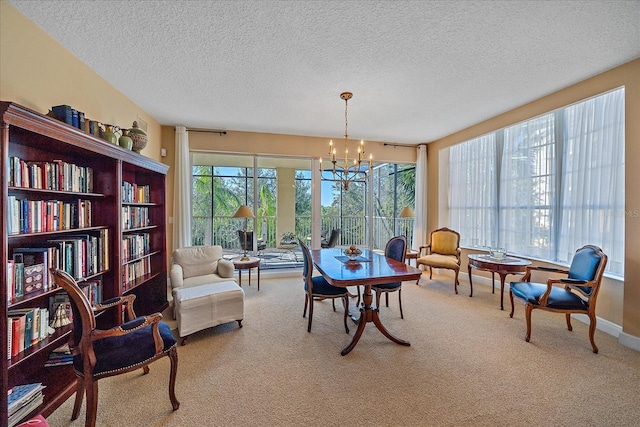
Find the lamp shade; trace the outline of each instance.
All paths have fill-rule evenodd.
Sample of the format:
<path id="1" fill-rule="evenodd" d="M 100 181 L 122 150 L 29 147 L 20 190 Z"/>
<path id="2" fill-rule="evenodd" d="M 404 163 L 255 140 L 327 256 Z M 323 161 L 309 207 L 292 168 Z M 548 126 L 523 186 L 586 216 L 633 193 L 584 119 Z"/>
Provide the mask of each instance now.
<path id="1" fill-rule="evenodd" d="M 399 216 L 403 218 L 409 217 L 413 217 L 415 216 L 414 212 L 412 208 L 408 206 L 405 206 L 401 212 Z"/>
<path id="2" fill-rule="evenodd" d="M 235 218 L 253 218 L 254 216 L 249 207 L 245 205 L 241 205 L 233 216 Z"/>

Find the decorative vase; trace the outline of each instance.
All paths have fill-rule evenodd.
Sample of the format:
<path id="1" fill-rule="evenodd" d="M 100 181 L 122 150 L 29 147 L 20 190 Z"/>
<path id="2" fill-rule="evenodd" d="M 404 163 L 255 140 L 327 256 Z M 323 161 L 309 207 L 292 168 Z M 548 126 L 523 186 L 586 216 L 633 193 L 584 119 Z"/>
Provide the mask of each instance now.
<path id="1" fill-rule="evenodd" d="M 118 139 L 115 133 L 114 134 L 114 129 L 112 125 L 106 125 L 105 124 L 106 128 L 104 135 L 104 139 L 109 142 L 113 144 L 117 144 L 118 143 Z"/>
<path id="2" fill-rule="evenodd" d="M 122 135 L 118 140 L 119 145 L 124 148 L 128 150 L 131 150 L 133 146 L 133 142 L 132 138 L 128 135 L 129 131 L 126 129 L 122 129 Z"/>
<path id="3" fill-rule="evenodd" d="M 148 142 L 148 138 L 147 134 L 143 130 L 138 127 L 137 121 L 134 121 L 131 129 L 129 129 L 129 135 L 133 142 L 132 150 L 135 152 L 140 153 L 141 150 L 145 148 Z"/>

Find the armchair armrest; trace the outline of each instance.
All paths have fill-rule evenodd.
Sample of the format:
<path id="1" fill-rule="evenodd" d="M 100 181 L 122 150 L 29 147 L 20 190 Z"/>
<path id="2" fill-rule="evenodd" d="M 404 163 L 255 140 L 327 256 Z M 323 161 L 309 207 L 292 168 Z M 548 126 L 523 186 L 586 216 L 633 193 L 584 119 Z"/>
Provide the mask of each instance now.
<path id="1" fill-rule="evenodd" d="M 152 332 L 156 354 L 160 353 L 163 347 L 162 340 L 159 331 L 159 323 L 162 318 L 162 314 L 158 313 L 155 313 L 150 315 L 136 318 L 108 330 L 102 330 L 96 329 L 91 332 L 91 342 L 93 342 L 109 337 L 123 336 L 150 325 L 152 326 Z"/>
<path id="2" fill-rule="evenodd" d="M 540 271 L 550 272 L 563 274 L 567 274 L 570 272 L 566 269 L 553 267 L 549 267 L 532 265 L 526 265 L 525 268 L 525 273 L 520 282 L 529 282 L 531 277 L 531 272 L 535 270 Z"/>
<path id="3" fill-rule="evenodd" d="M 184 286 L 183 275 L 183 269 L 181 265 L 177 264 L 173 264 L 171 267 L 170 274 L 171 287 L 174 289 Z"/>
<path id="4" fill-rule="evenodd" d="M 425 251 L 425 255 L 429 253 L 431 249 L 431 245 L 430 244 L 428 245 L 423 245 L 419 246 L 418 251 L 418 256 L 421 256 L 422 254 L 423 249 L 427 249 Z"/>
<path id="5" fill-rule="evenodd" d="M 218 275 L 223 278 L 233 278 L 235 268 L 233 263 L 232 262 L 225 259 L 220 259 L 218 262 L 217 271 Z"/>
<path id="6" fill-rule="evenodd" d="M 127 320 L 131 320 L 136 318 L 136 316 L 133 307 L 133 303 L 136 297 L 134 294 L 124 295 L 125 296 L 116 297 L 103 301 L 102 303 L 96 304 L 95 309 L 96 312 L 102 311 L 110 308 L 124 304 L 126 305 Z"/>
<path id="7" fill-rule="evenodd" d="M 561 284 L 568 285 L 566 284 L 585 286 L 593 286 L 596 284 L 591 281 L 580 280 L 565 278 L 558 278 L 554 279 L 547 279 L 547 289 L 543 294 L 540 299 L 540 306 L 546 306 L 548 301 L 549 296 L 552 290 L 553 284 Z M 568 292 L 569 291 L 567 286 L 566 288 Z"/>

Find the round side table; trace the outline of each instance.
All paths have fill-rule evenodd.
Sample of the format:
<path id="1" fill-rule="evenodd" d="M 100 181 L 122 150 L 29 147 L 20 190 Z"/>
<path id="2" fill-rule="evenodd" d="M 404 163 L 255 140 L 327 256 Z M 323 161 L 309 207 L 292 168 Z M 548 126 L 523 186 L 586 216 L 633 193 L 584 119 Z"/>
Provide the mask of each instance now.
<path id="1" fill-rule="evenodd" d="M 260 265 L 261 259 L 256 257 L 248 257 L 248 260 L 243 261 L 240 256 L 240 258 L 234 258 L 230 261 L 232 261 L 236 270 L 238 270 L 239 278 L 239 286 L 242 286 L 242 270 L 247 269 L 249 277 L 249 287 L 251 284 L 251 269 L 257 268 L 258 277 L 257 281 L 258 287 L 258 292 L 260 289 Z"/>
<path id="2" fill-rule="evenodd" d="M 468 273 L 470 285 L 470 298 L 473 293 L 472 276 L 471 272 L 472 268 L 491 272 L 492 276 L 492 293 L 494 293 L 494 273 L 498 273 L 500 278 L 501 292 L 501 310 L 503 310 L 504 287 L 505 279 L 508 274 L 521 274 L 525 273 L 527 265 L 532 263 L 528 260 L 507 256 L 500 259 L 494 258 L 489 255 L 483 254 L 468 254 Z"/>

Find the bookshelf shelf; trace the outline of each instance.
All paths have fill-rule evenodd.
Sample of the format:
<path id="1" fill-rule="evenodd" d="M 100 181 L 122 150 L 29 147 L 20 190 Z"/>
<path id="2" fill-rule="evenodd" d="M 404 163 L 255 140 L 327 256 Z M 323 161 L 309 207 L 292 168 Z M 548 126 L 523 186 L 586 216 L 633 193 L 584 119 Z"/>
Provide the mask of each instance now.
<path id="1" fill-rule="evenodd" d="M 72 330 L 71 324 L 56 329 L 55 333 L 19 353 L 18 355 L 11 358 L 8 369 L 13 369 L 21 364 L 29 361 L 40 352 L 43 351 L 52 350 L 61 345 L 65 342 Z"/>
<path id="2" fill-rule="evenodd" d="M 168 306 L 166 291 L 167 274 L 165 185 L 168 166 L 85 133 L 64 123 L 14 103 L 0 102 L 2 125 L 0 135 L 0 214 L 3 232 L 0 251 L 0 351 L 5 351 L 0 360 L 0 425 L 8 424 L 7 393 L 14 385 L 39 382 L 47 386 L 44 392 L 44 403 L 32 412 L 49 415 L 75 392 L 76 378 L 71 366 L 44 367 L 49 353 L 72 337 L 72 325 L 65 326 L 10 358 L 7 357 L 9 341 L 7 331 L 15 322 L 9 319 L 9 313 L 49 308 L 50 299 L 62 291 L 56 287 L 35 291 L 23 296 L 4 278 L 13 277 L 10 268 L 21 261 L 13 258 L 14 250 L 27 253 L 26 248 L 35 248 L 54 255 L 47 257 L 47 266 L 74 269 L 78 282 L 101 287 L 103 300 L 127 294 L 136 294 L 134 309 L 139 316 L 161 311 Z M 125 263 L 121 262 L 125 241 L 136 239 L 135 233 L 144 234 L 148 245 L 147 253 Z M 101 311 L 98 321 L 101 328 L 120 323 L 123 316 L 116 310 Z M 125 229 L 121 219 L 124 211 L 135 215 L 144 214 L 144 221 L 128 224 L 145 226 Z M 125 270 L 137 262 L 145 265 L 134 280 L 128 280 L 125 287 Z M 60 220 L 70 208 L 72 221 Z M 72 260 L 70 265 L 60 259 Z"/>

